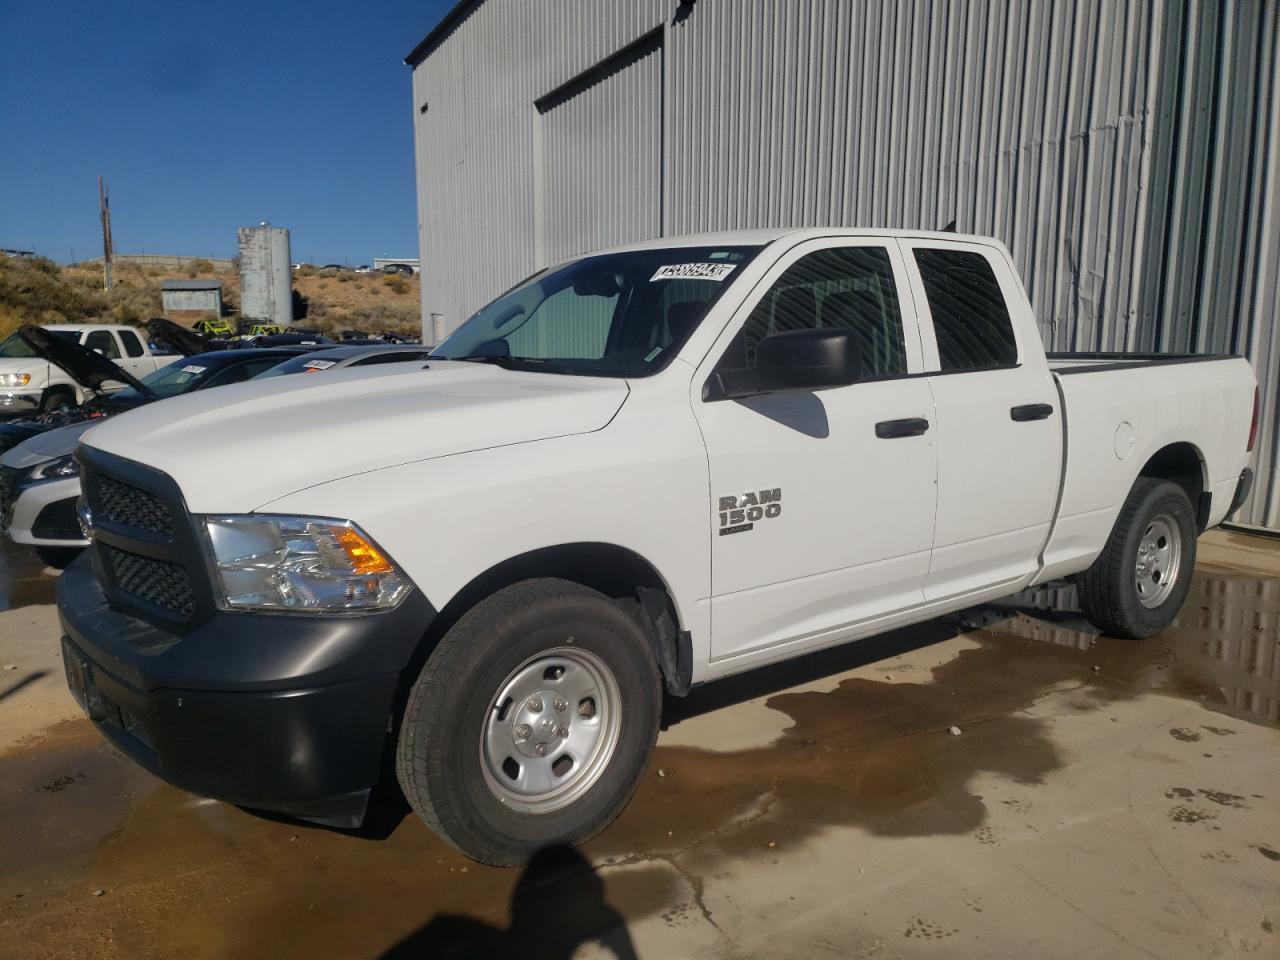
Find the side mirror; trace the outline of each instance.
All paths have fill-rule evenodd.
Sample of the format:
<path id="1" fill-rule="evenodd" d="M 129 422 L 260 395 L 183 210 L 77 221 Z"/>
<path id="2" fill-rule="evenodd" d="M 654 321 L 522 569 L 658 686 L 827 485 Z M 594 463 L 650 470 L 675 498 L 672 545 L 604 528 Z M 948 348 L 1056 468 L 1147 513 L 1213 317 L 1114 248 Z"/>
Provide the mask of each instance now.
<path id="1" fill-rule="evenodd" d="M 846 330 L 816 329 L 784 332 L 763 338 L 757 345 L 755 370 L 723 371 L 719 376 L 722 398 L 734 398 L 763 393 L 824 389 L 857 383 L 862 377 L 860 350 L 853 334 Z"/>

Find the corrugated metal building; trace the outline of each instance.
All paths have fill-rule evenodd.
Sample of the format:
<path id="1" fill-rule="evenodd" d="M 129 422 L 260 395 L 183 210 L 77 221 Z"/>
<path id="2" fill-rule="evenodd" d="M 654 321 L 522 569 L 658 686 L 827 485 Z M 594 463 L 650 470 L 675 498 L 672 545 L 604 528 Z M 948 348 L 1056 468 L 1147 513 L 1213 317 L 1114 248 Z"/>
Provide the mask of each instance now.
<path id="1" fill-rule="evenodd" d="M 222 282 L 217 280 L 185 279 L 167 279 L 162 282 L 161 295 L 163 309 L 166 315 L 181 314 L 199 314 L 208 316 L 221 317 L 223 312 Z"/>
<path id="2" fill-rule="evenodd" d="M 832 224 L 936 229 L 955 219 L 959 230 L 997 236 L 1013 250 L 1051 349 L 1235 351 L 1252 358 L 1264 393 L 1258 485 L 1238 519 L 1280 528 L 1277 399 L 1280 363 L 1276 278 L 1280 271 L 1280 4 L 1269 0 L 706 0 L 463 0 L 412 53 L 424 334 L 438 339 L 499 291 L 542 265 L 600 246 L 659 235 L 759 226 Z"/>

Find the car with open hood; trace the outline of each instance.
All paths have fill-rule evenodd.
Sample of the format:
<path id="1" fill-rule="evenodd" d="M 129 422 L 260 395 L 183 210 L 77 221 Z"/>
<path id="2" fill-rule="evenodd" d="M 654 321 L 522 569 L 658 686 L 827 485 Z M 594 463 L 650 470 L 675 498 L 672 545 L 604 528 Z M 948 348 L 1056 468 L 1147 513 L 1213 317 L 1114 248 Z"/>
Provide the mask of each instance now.
<path id="1" fill-rule="evenodd" d="M 107 418 L 152 403 L 203 390 L 247 381 L 309 350 L 304 347 L 279 347 L 267 349 L 222 350 L 192 356 L 143 378 L 137 385 L 78 408 L 84 414 L 78 421 L 56 426 L 44 423 L 0 456 L 0 531 L 16 543 L 33 546 L 46 562 L 61 567 L 87 544 L 76 517 L 76 503 L 80 493 L 79 466 L 73 455 L 80 436 Z M 5 438 L 5 431 L 15 431 L 19 424 L 0 425 L 0 442 Z"/>
<path id="2" fill-rule="evenodd" d="M 121 325 L 81 324 L 62 324 L 39 327 L 27 325 L 0 342 L 0 416 L 25 415 L 47 412 L 82 402 L 92 396 L 117 390 L 175 360 L 176 356 L 157 353 L 137 328 Z M 97 355 L 104 364 L 87 365 L 84 352 Z M 86 386 L 86 376 L 98 381 L 92 388 Z"/>

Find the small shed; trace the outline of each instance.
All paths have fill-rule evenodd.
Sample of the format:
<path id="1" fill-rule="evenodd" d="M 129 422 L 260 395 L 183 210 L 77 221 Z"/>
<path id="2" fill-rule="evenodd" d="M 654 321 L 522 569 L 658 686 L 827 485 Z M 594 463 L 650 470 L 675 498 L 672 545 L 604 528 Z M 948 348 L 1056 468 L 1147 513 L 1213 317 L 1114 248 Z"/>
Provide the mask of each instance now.
<path id="1" fill-rule="evenodd" d="M 162 284 L 162 306 L 166 315 L 183 314 L 195 314 L 219 317 L 223 314 L 222 282 L 218 280 L 196 279 L 165 279 Z"/>

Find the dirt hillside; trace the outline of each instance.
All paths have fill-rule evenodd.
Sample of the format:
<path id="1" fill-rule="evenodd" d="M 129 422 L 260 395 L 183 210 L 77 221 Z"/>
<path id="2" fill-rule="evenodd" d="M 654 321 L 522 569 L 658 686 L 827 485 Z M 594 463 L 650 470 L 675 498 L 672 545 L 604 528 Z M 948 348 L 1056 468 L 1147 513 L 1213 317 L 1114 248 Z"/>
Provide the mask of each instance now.
<path id="1" fill-rule="evenodd" d="M 116 264 L 112 293 L 103 292 L 101 267 L 95 263 L 62 267 L 46 259 L 13 259 L 0 256 L 0 337 L 24 323 L 53 323 L 87 321 L 142 324 L 151 317 L 163 315 L 160 292 L 162 281 L 173 277 L 222 280 L 224 301 L 233 324 L 239 320 L 240 289 L 239 276 L 235 270 L 218 271 L 210 261 L 195 261 L 183 272 L 125 263 Z M 294 288 L 304 312 L 294 321 L 329 334 L 352 328 L 375 334 L 387 332 L 420 334 L 419 278 L 315 269 L 305 265 L 294 274 Z M 190 323 L 199 317 L 185 316 L 176 319 Z"/>

